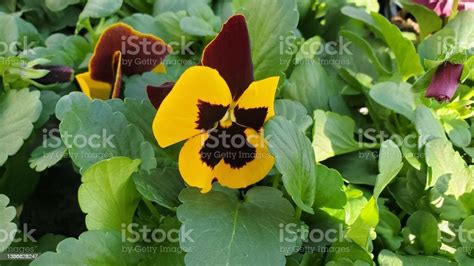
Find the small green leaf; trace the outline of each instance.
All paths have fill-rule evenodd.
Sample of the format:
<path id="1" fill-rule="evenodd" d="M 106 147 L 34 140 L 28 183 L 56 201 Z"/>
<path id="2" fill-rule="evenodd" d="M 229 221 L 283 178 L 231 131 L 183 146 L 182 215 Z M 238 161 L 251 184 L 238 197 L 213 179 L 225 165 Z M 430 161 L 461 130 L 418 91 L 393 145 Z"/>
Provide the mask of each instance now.
<path id="1" fill-rule="evenodd" d="M 208 36 L 212 37 L 216 35 L 216 32 L 214 32 L 212 25 L 211 25 L 203 19 L 198 17 L 184 17 L 180 22 L 180 26 L 183 31 L 188 34 L 198 36 L 204 37 L 208 37 Z"/>
<path id="2" fill-rule="evenodd" d="M 278 170 L 283 175 L 282 177 L 285 188 L 292 198 L 295 203 L 303 210 L 310 213 L 314 213 L 312 207 L 315 199 L 317 179 L 316 172 L 316 167 L 314 153 L 311 147 L 311 143 L 304 133 L 299 129 L 297 125 L 280 116 L 276 116 L 265 125 L 265 134 L 272 137 L 268 138 L 270 152 L 275 156 L 275 163 Z"/>
<path id="3" fill-rule="evenodd" d="M 353 136 L 355 128 L 355 122 L 350 117 L 344 116 L 331 112 L 325 112 L 321 110 L 316 110 L 314 113 L 314 118 L 313 141 L 312 145 L 316 156 L 316 161 L 319 162 L 331 157 L 342 154 L 353 152 L 361 149 L 360 144 L 355 141 Z"/>
<path id="4" fill-rule="evenodd" d="M 88 0 L 86 5 L 80 15 L 80 20 L 82 20 L 89 17 L 92 18 L 97 18 L 106 17 L 111 15 L 118 11 L 122 5 L 123 0 Z"/>
<path id="5" fill-rule="evenodd" d="M 117 157 L 110 159 L 101 161 L 95 164 L 86 171 L 82 177 L 83 184 L 79 187 L 78 198 L 81 209 L 86 214 L 86 225 L 89 230 L 120 230 L 123 223 L 128 224 L 131 222 L 140 198 L 131 177 L 133 173 L 137 171 L 140 164 L 140 160 L 134 160 L 124 157 Z"/>
<path id="6" fill-rule="evenodd" d="M 299 15 L 297 10 L 296 1 L 292 0 L 247 0 L 235 13 L 242 13 L 245 15 L 251 41 L 252 52 L 252 56 L 254 67 L 254 75 L 256 80 L 260 80 L 268 77 L 281 75 L 279 74 L 286 70 L 293 54 L 286 48 L 287 42 L 282 41 L 289 39 L 294 33 L 298 24 Z"/>
<path id="7" fill-rule="evenodd" d="M 104 159 L 120 156 L 124 156 L 142 160 L 142 169 L 151 169 L 156 168 L 156 161 L 153 146 L 146 140 L 138 127 L 130 123 L 124 114 L 114 110 L 109 103 L 101 100 L 95 100 L 91 101 L 83 94 L 78 92 L 74 92 L 59 99 L 56 109 L 56 116 L 62 121 L 59 127 L 63 142 L 67 148 L 73 162 L 80 168 L 82 172 L 95 163 Z"/>
<path id="8" fill-rule="evenodd" d="M 51 143 L 52 139 L 48 137 L 48 139 L 44 141 L 42 145 L 36 148 L 31 154 L 29 161 L 31 168 L 38 172 L 41 172 L 55 165 L 62 159 L 63 159 L 68 149 L 62 144 L 64 143 L 56 141 L 55 139 L 56 143 Z"/>
<path id="9" fill-rule="evenodd" d="M 379 167 L 379 171 L 380 173 L 377 177 L 374 189 L 374 193 L 373 196 L 377 199 L 381 193 L 388 185 L 397 175 L 403 167 L 402 159 L 402 155 L 397 145 L 391 140 L 386 140 L 382 145 L 380 150 Z"/>
<path id="10" fill-rule="evenodd" d="M 298 125 L 302 132 L 306 132 L 307 129 L 311 126 L 313 122 L 311 116 L 309 116 L 307 111 L 305 107 L 301 103 L 287 99 L 279 99 L 275 101 L 275 114 L 282 116 Z"/>
<path id="11" fill-rule="evenodd" d="M 284 88 L 282 92 L 283 97 L 297 101 L 303 104 L 310 112 L 317 109 L 329 110 L 329 103 L 330 97 L 337 94 L 337 92 L 326 71 L 316 60 L 307 60 L 306 62 L 295 67 L 290 77 L 291 85 Z"/>
<path id="12" fill-rule="evenodd" d="M 433 111 L 427 107 L 423 105 L 419 105 L 415 111 L 415 126 L 419 136 L 419 146 L 423 146 L 431 140 L 438 138 L 447 140 L 442 124 L 438 119 Z"/>
<path id="13" fill-rule="evenodd" d="M 285 265 L 285 255 L 292 254 L 302 244 L 296 230 L 281 230 L 287 225 L 299 226 L 298 221 L 293 218 L 294 209 L 290 203 L 282 197 L 282 193 L 278 189 L 267 187 L 254 187 L 245 194 L 244 200 L 240 201 L 235 193 L 214 190 L 204 194 L 193 188 L 184 189 L 179 198 L 183 203 L 177 210 L 178 219 L 183 223 L 182 232 L 189 232 L 189 239 L 182 239 L 180 245 L 187 253 L 185 259 L 186 265 Z"/>
<path id="14" fill-rule="evenodd" d="M 12 222 L 16 215 L 16 209 L 12 206 L 8 206 L 9 202 L 9 198 L 1 193 L 0 196 L 0 230 L 2 233 L 2 237 L 0 240 L 0 252 L 3 252 L 11 244 L 13 240 L 10 236 L 14 236 L 17 229 L 16 224 Z"/>
<path id="15" fill-rule="evenodd" d="M 344 181 L 342 176 L 337 170 L 329 168 L 322 164 L 318 164 L 316 172 L 317 172 L 316 196 L 315 199 L 314 206 L 319 208 L 323 207 L 336 209 L 344 207 L 347 202 L 346 195 L 344 191 Z"/>
<path id="16" fill-rule="evenodd" d="M 34 266 L 63 265 L 91 265 L 95 266 L 104 265 L 134 265 L 138 264 L 139 258 L 138 254 L 127 251 L 134 246 L 122 241 L 121 233 L 114 231 L 88 231 L 81 234 L 78 239 L 72 238 L 68 238 L 62 241 L 58 244 L 56 252 L 46 252 L 40 256 L 30 264 Z"/>
<path id="17" fill-rule="evenodd" d="M 0 167 L 7 161 L 8 157 L 17 153 L 22 146 L 24 142 L 31 134 L 33 130 L 33 123 L 37 121 L 40 116 L 42 109 L 42 105 L 40 99 L 40 91 L 29 91 L 29 89 L 23 89 L 21 90 L 11 90 L 6 93 L 0 93 Z"/>
<path id="18" fill-rule="evenodd" d="M 474 10 L 468 10 L 461 12 L 439 31 L 427 38 L 419 44 L 418 50 L 421 58 L 426 62 L 427 60 L 440 61 L 444 61 L 448 59 L 452 56 L 458 53 L 464 53 L 473 48 L 474 28 L 469 26 L 474 18 Z"/>
<path id="19" fill-rule="evenodd" d="M 134 176 L 134 181 L 138 191 L 148 200 L 153 201 L 163 206 L 172 210 L 175 210 L 179 205 L 178 195 L 185 187 L 181 176 L 177 168 L 165 168 L 163 169 L 153 169 L 148 172 L 146 171 L 142 171 Z"/>
<path id="20" fill-rule="evenodd" d="M 472 138 L 469 124 L 464 120 L 462 119 L 456 118 L 454 119 L 443 119 L 443 126 L 449 138 L 455 146 L 463 148 L 468 147 L 471 142 L 471 138 Z"/>
<path id="21" fill-rule="evenodd" d="M 413 122 L 415 119 L 415 111 L 417 104 L 417 94 L 412 91 L 410 84 L 406 83 L 383 82 L 377 84 L 373 86 L 369 93 L 370 93 L 371 98 L 375 100 L 379 104 L 395 112 L 404 116 Z"/>
<path id="22" fill-rule="evenodd" d="M 407 255 L 398 255 L 388 250 L 384 249 L 380 253 L 378 257 L 378 261 L 381 266 L 397 266 L 410 265 L 433 266 L 456 266 L 457 264 L 443 257 L 414 255 L 415 256 Z"/>
<path id="23" fill-rule="evenodd" d="M 469 177 L 471 176 L 470 171 L 466 163 L 462 158 L 459 153 L 455 151 L 452 147 L 451 143 L 446 140 L 440 139 L 436 139 L 427 143 L 425 150 L 426 160 L 427 165 L 431 168 L 431 178 L 429 179 L 428 186 L 431 187 L 436 183 L 437 179 L 444 175 L 451 175 L 454 179 L 465 180 L 465 182 L 469 182 Z M 446 160 L 447 157 L 450 160 Z"/>
<path id="24" fill-rule="evenodd" d="M 51 11 L 56 12 L 60 11 L 64 9 L 70 5 L 72 5 L 76 4 L 80 2 L 80 0 L 45 0 L 45 3 L 46 7 L 50 9 Z"/>
<path id="25" fill-rule="evenodd" d="M 401 230 L 401 224 L 399 218 L 393 213 L 387 210 L 383 209 L 379 212 L 380 217 L 380 221 L 376 228 L 376 232 L 383 242 L 385 247 L 389 248 L 391 250 L 397 250 L 401 245 L 403 238 L 399 235 Z"/>
<path id="26" fill-rule="evenodd" d="M 424 211 L 417 211 L 410 216 L 407 221 L 406 227 L 402 231 L 405 238 L 405 249 L 410 253 L 415 254 L 420 251 L 427 255 L 431 255 L 436 253 L 441 245 L 438 238 L 439 234 L 438 223 L 435 217 L 431 213 Z"/>
<path id="27" fill-rule="evenodd" d="M 471 256 L 474 252 L 474 241 L 473 237 L 474 233 L 474 216 L 469 216 L 462 222 L 459 228 L 459 232 L 458 237 L 462 246 L 465 250 L 470 251 L 468 252 Z"/>

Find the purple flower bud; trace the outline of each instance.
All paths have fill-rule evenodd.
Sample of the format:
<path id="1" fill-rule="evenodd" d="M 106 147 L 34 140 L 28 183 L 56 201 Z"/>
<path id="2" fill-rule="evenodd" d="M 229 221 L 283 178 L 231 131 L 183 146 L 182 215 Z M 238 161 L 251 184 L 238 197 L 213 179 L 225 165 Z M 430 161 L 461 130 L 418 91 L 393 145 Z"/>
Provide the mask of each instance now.
<path id="1" fill-rule="evenodd" d="M 38 65 L 33 68 L 38 69 L 49 70 L 49 73 L 47 74 L 43 77 L 35 80 L 37 82 L 44 85 L 48 85 L 58 83 L 66 83 L 71 82 L 74 78 L 74 70 L 71 68 L 67 66 L 61 65 Z"/>
<path id="2" fill-rule="evenodd" d="M 448 62 L 446 62 L 441 65 L 437 69 L 426 92 L 425 97 L 433 97 L 440 101 L 447 101 L 451 99 L 454 95 L 456 91 L 460 81 L 461 75 L 463 71 L 463 64 L 455 64 Z"/>

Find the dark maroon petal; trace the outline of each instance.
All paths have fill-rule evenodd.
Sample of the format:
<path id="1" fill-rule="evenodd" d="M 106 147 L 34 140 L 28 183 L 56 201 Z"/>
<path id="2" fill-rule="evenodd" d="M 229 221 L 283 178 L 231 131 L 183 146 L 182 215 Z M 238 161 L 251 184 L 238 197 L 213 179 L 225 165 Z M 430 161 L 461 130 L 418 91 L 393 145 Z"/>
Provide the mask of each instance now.
<path id="1" fill-rule="evenodd" d="M 202 58 L 202 65 L 216 69 L 225 80 L 230 88 L 234 100 L 237 100 L 254 80 L 253 73 L 253 65 L 251 55 L 251 49 L 249 35 L 244 15 L 234 15 L 224 24 L 220 32 L 212 42 L 204 50 Z"/>
<path id="2" fill-rule="evenodd" d="M 74 70 L 71 68 L 67 66 L 59 65 L 48 65 L 50 66 L 42 65 L 38 65 L 33 68 L 37 69 L 48 70 L 50 72 L 43 77 L 35 80 L 37 82 L 44 85 L 48 85 L 58 83 L 66 83 L 71 82 L 74 78 Z"/>
<path id="3" fill-rule="evenodd" d="M 259 131 L 262 127 L 265 121 L 266 115 L 267 117 L 268 108 L 266 107 L 254 108 L 248 109 L 240 108 L 236 107 L 234 110 L 234 114 L 236 119 L 236 123 L 243 126 L 255 129 L 257 131 Z"/>
<path id="4" fill-rule="evenodd" d="M 454 0 L 413 0 L 413 2 L 423 5 L 432 10 L 439 16 L 442 17 L 448 17 L 451 15 L 452 9 L 454 2 Z"/>
<path id="5" fill-rule="evenodd" d="M 199 101 L 198 104 L 199 113 L 199 117 L 196 122 L 197 126 L 196 129 L 208 130 L 213 129 L 216 125 L 224 116 L 228 110 L 229 106 L 227 106 L 212 104 L 203 101 Z"/>
<path id="6" fill-rule="evenodd" d="M 446 62 L 441 65 L 437 69 L 426 92 L 425 96 L 435 98 L 440 101 L 446 101 L 451 99 L 454 95 L 456 91 L 460 81 L 461 75 L 463 71 L 463 64 L 453 64 L 449 62 Z"/>
<path id="7" fill-rule="evenodd" d="M 117 23 L 108 28 L 101 36 L 96 46 L 92 57 L 89 64 L 89 70 L 93 79 L 113 84 L 115 81 L 114 71 L 116 70 L 112 66 L 114 54 L 119 50 L 123 56 L 121 61 L 123 74 L 130 75 L 139 74 L 153 70 L 157 66 L 162 63 L 162 60 L 173 50 L 160 39 L 152 35 L 143 34 L 134 30 L 128 25 L 121 23 Z"/>
<path id="8" fill-rule="evenodd" d="M 209 133 L 209 138 L 205 141 L 201 151 L 200 149 L 201 160 L 213 169 L 223 158 L 223 161 L 232 168 L 237 169 L 244 167 L 248 163 L 254 160 L 256 155 L 256 149 L 247 141 L 247 137 L 245 133 L 245 128 L 234 123 L 228 128 L 223 128 L 219 126 L 211 131 Z M 231 145 L 234 141 L 236 145 Z"/>
<path id="9" fill-rule="evenodd" d="M 154 86 L 148 85 L 147 87 L 147 91 L 148 97 L 150 101 L 157 110 L 158 110 L 161 104 L 165 98 L 171 91 L 174 86 L 175 82 L 166 82 L 159 86 Z"/>

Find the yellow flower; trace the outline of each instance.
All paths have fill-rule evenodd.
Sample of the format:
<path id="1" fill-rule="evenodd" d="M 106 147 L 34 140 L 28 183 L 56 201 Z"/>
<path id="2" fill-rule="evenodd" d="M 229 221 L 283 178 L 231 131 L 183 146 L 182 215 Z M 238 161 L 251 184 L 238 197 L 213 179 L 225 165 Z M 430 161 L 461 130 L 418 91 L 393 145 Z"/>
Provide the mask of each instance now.
<path id="1" fill-rule="evenodd" d="M 212 187 L 212 181 L 217 180 L 221 185 L 231 188 L 243 188 L 262 180 L 274 166 L 274 158 L 269 154 L 263 134 L 263 124 L 274 115 L 274 99 L 279 80 L 277 76 L 254 82 L 249 37 L 245 20 L 242 15 L 235 15 L 227 21 L 218 35 L 204 50 L 200 66 L 191 67 L 184 72 L 174 86 L 168 83 L 161 87 L 148 87 L 149 95 L 161 93 L 161 97 L 149 97 L 162 102 L 154 103 L 158 110 L 153 123 L 153 132 L 160 146 L 166 147 L 187 139 L 180 152 L 179 159 L 179 170 L 186 183 L 192 186 L 201 188 L 201 192 L 208 192 Z"/>

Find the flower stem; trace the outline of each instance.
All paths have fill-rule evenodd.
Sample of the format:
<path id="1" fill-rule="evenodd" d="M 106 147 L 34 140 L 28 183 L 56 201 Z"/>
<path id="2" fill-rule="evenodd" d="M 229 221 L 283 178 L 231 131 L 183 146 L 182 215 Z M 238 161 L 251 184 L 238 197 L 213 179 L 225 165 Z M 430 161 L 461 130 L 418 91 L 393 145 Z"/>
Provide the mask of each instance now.
<path id="1" fill-rule="evenodd" d="M 148 200 L 144 198 L 142 199 L 145 204 L 152 214 L 154 216 L 158 219 L 162 218 L 161 217 L 160 213 L 158 211 L 154 205 Z"/>
<path id="2" fill-rule="evenodd" d="M 295 212 L 295 218 L 298 220 L 300 220 L 302 212 L 301 208 L 297 206 Z"/>

